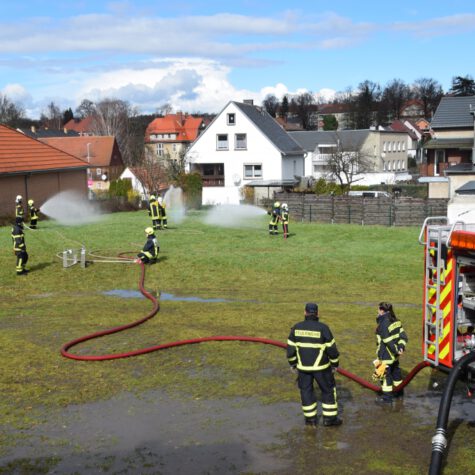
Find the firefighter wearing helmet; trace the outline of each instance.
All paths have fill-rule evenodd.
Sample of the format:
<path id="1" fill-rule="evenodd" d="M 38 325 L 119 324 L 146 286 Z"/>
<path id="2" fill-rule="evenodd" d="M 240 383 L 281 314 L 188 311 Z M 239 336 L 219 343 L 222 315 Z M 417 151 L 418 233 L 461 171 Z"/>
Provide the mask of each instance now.
<path id="1" fill-rule="evenodd" d="M 157 261 L 159 250 L 159 244 L 154 233 L 154 229 L 152 227 L 148 227 L 145 229 L 145 233 L 147 236 L 147 240 L 142 250 L 137 256 L 136 262 L 153 263 Z"/>
<path id="2" fill-rule="evenodd" d="M 15 220 L 17 224 L 21 224 L 24 222 L 24 210 L 22 200 L 22 196 L 17 194 L 15 202 Z"/>
<path id="3" fill-rule="evenodd" d="M 159 208 L 158 202 L 156 196 L 152 194 L 151 196 L 150 194 L 149 205 L 149 209 L 148 211 L 149 215 L 152 219 L 152 224 L 153 230 L 155 230 L 159 229 L 160 225 L 160 221 Z"/>
<path id="4" fill-rule="evenodd" d="M 16 220 L 16 222 L 12 229 L 11 234 L 12 239 L 13 243 L 13 250 L 15 254 L 16 258 L 16 276 L 27 274 L 26 264 L 28 260 L 28 255 L 25 242 L 23 230 L 23 220 L 20 221 Z"/>
<path id="5" fill-rule="evenodd" d="M 167 219 L 166 208 L 166 204 L 162 197 L 159 197 L 157 201 L 158 201 L 159 219 L 159 229 L 167 229 Z"/>
<path id="6" fill-rule="evenodd" d="M 289 212 L 288 204 L 284 202 L 281 206 L 281 219 L 284 237 L 285 239 L 288 235 Z"/>
<path id="7" fill-rule="evenodd" d="M 30 221 L 30 228 L 32 229 L 36 229 L 37 227 L 37 223 L 39 216 L 39 212 L 40 210 L 34 206 L 34 200 L 30 199 L 29 201 L 28 199 L 28 206 Z"/>
<path id="8" fill-rule="evenodd" d="M 273 205 L 272 210 L 267 213 L 271 216 L 271 218 L 269 224 L 269 234 L 272 235 L 277 235 L 278 233 L 278 222 L 280 221 L 281 217 L 281 206 L 280 202 L 276 201 Z"/>

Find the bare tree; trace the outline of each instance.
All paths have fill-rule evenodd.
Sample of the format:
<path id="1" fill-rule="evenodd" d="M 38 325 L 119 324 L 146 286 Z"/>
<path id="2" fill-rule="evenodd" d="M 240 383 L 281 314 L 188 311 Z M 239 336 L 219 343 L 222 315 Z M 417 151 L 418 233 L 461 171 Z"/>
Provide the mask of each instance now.
<path id="1" fill-rule="evenodd" d="M 381 96 L 381 89 L 378 84 L 368 80 L 366 80 L 359 84 L 357 94 L 353 96 L 352 103 L 355 115 L 354 120 L 354 128 L 359 129 L 369 129 L 371 126 L 376 125 L 376 113 Z"/>
<path id="2" fill-rule="evenodd" d="M 279 106 L 279 102 L 276 96 L 272 94 L 268 94 L 265 98 L 262 103 L 262 105 L 271 116 L 275 118 L 276 117 Z"/>
<path id="3" fill-rule="evenodd" d="M 132 138 L 130 131 L 130 119 L 137 114 L 136 109 L 132 108 L 128 102 L 116 99 L 105 99 L 95 105 L 93 115 L 93 121 L 91 127 L 92 132 L 97 135 L 108 136 L 115 136 L 125 164 L 130 165 L 136 163 L 134 149 L 136 143 Z"/>
<path id="4" fill-rule="evenodd" d="M 385 86 L 383 91 L 381 100 L 387 111 L 387 115 L 386 120 L 390 121 L 394 119 L 399 119 L 402 107 L 411 97 L 411 91 L 408 85 L 406 85 L 404 81 L 400 79 L 394 79 Z"/>
<path id="5" fill-rule="evenodd" d="M 42 113 L 40 118 L 41 122 L 44 127 L 57 130 L 61 129 L 62 125 L 63 115 L 59 106 L 58 106 L 52 101 Z"/>
<path id="6" fill-rule="evenodd" d="M 315 99 L 312 93 L 306 92 L 296 96 L 292 98 L 290 107 L 292 111 L 299 119 L 303 129 L 306 130 L 311 130 L 315 128 L 315 124 L 312 118 L 314 113 L 316 109 L 315 105 L 316 103 Z"/>
<path id="7" fill-rule="evenodd" d="M 185 174 L 186 162 L 186 150 L 181 150 L 176 158 L 172 158 L 168 152 L 166 152 L 164 157 L 160 161 L 164 164 L 168 181 L 169 182 L 177 183 L 179 180 L 181 175 Z"/>
<path id="8" fill-rule="evenodd" d="M 6 95 L 0 93 L 0 123 L 8 125 L 12 127 L 18 127 L 20 121 L 24 116 L 24 109 L 19 105 L 10 100 Z"/>
<path id="9" fill-rule="evenodd" d="M 348 143 L 342 144 L 341 135 L 336 131 L 334 135 L 335 141 L 335 146 L 330 154 L 327 162 L 328 178 L 339 183 L 343 192 L 349 190 L 352 184 L 360 180 L 357 175 L 370 171 L 373 165 L 369 154 L 359 148 L 356 144 Z"/>
<path id="10" fill-rule="evenodd" d="M 172 113 L 173 112 L 173 108 L 170 103 L 165 103 L 157 107 L 156 111 L 157 115 L 161 116 L 165 116 Z"/>
<path id="11" fill-rule="evenodd" d="M 94 102 L 88 99 L 83 99 L 79 106 L 77 107 L 75 111 L 78 118 L 83 119 L 94 114 L 95 110 Z"/>
<path id="12" fill-rule="evenodd" d="M 140 165 L 134 168 L 134 173 L 144 189 L 145 193 L 150 194 L 159 190 L 160 184 L 167 183 L 167 172 L 163 162 L 157 161 L 151 146 L 147 145 L 144 150 L 144 157 Z"/>
<path id="13" fill-rule="evenodd" d="M 429 78 L 419 78 L 414 82 L 413 89 L 413 94 L 415 98 L 421 101 L 423 105 L 424 115 L 425 119 L 429 119 L 435 111 L 444 93 L 441 85 L 436 80 Z"/>

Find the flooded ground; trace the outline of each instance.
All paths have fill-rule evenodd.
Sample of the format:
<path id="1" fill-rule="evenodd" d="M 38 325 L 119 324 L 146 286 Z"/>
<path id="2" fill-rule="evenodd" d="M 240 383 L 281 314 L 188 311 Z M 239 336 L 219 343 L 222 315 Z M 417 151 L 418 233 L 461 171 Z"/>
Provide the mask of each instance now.
<path id="1" fill-rule="evenodd" d="M 60 412 L 48 415 L 44 424 L 11 434 L 15 441 L 1 459 L 0 473 L 17 474 L 107 474 L 287 474 L 330 473 L 363 473 L 367 474 L 404 473 L 388 471 L 368 462 L 368 457 L 390 451 L 397 457 L 395 442 L 399 435 L 397 450 L 403 451 L 408 473 L 426 473 L 430 459 L 430 440 L 434 431 L 440 392 L 412 394 L 408 390 L 404 399 L 389 407 L 379 407 L 374 402 L 375 394 L 369 391 L 354 399 L 346 381 L 338 390 L 344 425 L 338 428 L 326 428 L 320 425 L 315 429 L 304 428 L 299 402 L 265 405 L 254 399 L 237 399 L 213 401 L 201 400 L 187 400 L 187 396 L 173 397 L 159 391 L 151 391 L 139 397 L 128 392 L 108 401 L 67 407 Z M 475 408 L 471 400 L 465 399 L 459 390 L 453 402 L 451 419 L 475 424 Z"/>

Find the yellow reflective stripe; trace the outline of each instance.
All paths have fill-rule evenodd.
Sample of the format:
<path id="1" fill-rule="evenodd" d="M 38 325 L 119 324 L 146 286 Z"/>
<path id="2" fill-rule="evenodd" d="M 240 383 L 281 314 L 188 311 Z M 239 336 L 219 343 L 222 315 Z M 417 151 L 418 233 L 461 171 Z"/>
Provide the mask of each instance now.
<path id="1" fill-rule="evenodd" d="M 316 365 L 316 364 L 312 366 L 304 366 L 300 364 L 296 367 L 300 370 L 305 371 L 313 371 L 322 370 L 327 368 L 330 366 L 330 362 L 326 363 L 328 364 L 322 365 Z"/>
<path id="2" fill-rule="evenodd" d="M 402 384 L 402 380 L 398 381 L 393 381 L 393 385 L 397 387 L 398 386 L 401 384 Z"/>
<path id="3" fill-rule="evenodd" d="M 327 346 L 325 344 L 311 343 L 296 342 L 295 346 L 305 348 L 316 348 L 323 349 Z"/>
<path id="4" fill-rule="evenodd" d="M 309 411 L 315 409 L 317 406 L 317 402 L 314 403 L 310 405 L 306 406 L 303 406 L 302 404 L 302 410 L 305 411 Z"/>
<path id="5" fill-rule="evenodd" d="M 330 358 L 330 362 L 333 363 L 337 363 L 339 362 L 339 358 L 333 359 Z"/>
<path id="6" fill-rule="evenodd" d="M 328 411 L 322 410 L 322 415 L 325 416 L 329 417 L 336 416 L 337 416 L 338 412 L 337 410 L 333 411 Z"/>
<path id="7" fill-rule="evenodd" d="M 293 361 L 297 360 L 297 357 L 296 356 L 288 358 L 289 363 L 290 362 L 294 362 Z"/>
<path id="8" fill-rule="evenodd" d="M 287 345 L 290 346 L 296 346 L 296 343 L 289 339 L 287 341 Z"/>
<path id="9" fill-rule="evenodd" d="M 395 334 L 397 335 L 390 336 L 382 340 L 385 344 L 386 343 L 395 339 L 399 338 L 399 334 Z"/>
<path id="10" fill-rule="evenodd" d="M 334 403 L 336 404 L 328 404 L 322 403 L 322 408 L 327 409 L 336 409 L 338 408 L 338 404 Z"/>
<path id="11" fill-rule="evenodd" d="M 305 412 L 304 410 L 304 416 L 309 418 L 317 415 L 317 411 L 315 408 L 315 410 L 310 412 Z"/>
<path id="12" fill-rule="evenodd" d="M 401 322 L 399 321 L 397 321 L 393 323 L 388 327 L 388 331 L 391 332 L 395 329 L 401 326 Z"/>
<path id="13" fill-rule="evenodd" d="M 326 343 L 325 346 L 330 347 L 335 344 L 335 340 L 333 338 L 331 341 Z"/>

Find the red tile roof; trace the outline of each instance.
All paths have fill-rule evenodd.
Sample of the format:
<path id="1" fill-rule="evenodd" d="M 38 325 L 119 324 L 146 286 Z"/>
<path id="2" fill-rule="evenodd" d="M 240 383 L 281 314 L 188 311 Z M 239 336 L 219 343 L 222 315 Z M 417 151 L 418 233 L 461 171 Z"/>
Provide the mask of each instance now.
<path id="1" fill-rule="evenodd" d="M 89 116 L 82 119 L 72 119 L 64 125 L 64 129 L 71 130 L 75 131 L 79 133 L 88 133 L 92 132 L 93 124 L 93 116 Z"/>
<path id="2" fill-rule="evenodd" d="M 164 117 L 154 119 L 147 127 L 145 134 L 145 141 L 149 143 L 151 134 L 177 134 L 177 139 L 157 139 L 173 142 L 191 142 L 195 140 L 199 134 L 200 129 L 203 119 L 180 113 L 175 114 L 168 114 Z"/>
<path id="3" fill-rule="evenodd" d="M 0 125 L 0 174 L 5 173 L 15 173 L 67 169 L 87 168 L 87 164 L 69 154 L 45 144 L 35 139 L 25 135 L 4 125 Z"/>
<path id="4" fill-rule="evenodd" d="M 117 146 L 114 151 L 115 139 L 113 136 L 79 136 L 77 137 L 60 137 L 40 138 L 41 141 L 76 157 L 93 166 L 101 167 L 115 165 L 123 165 L 122 158 Z"/>

